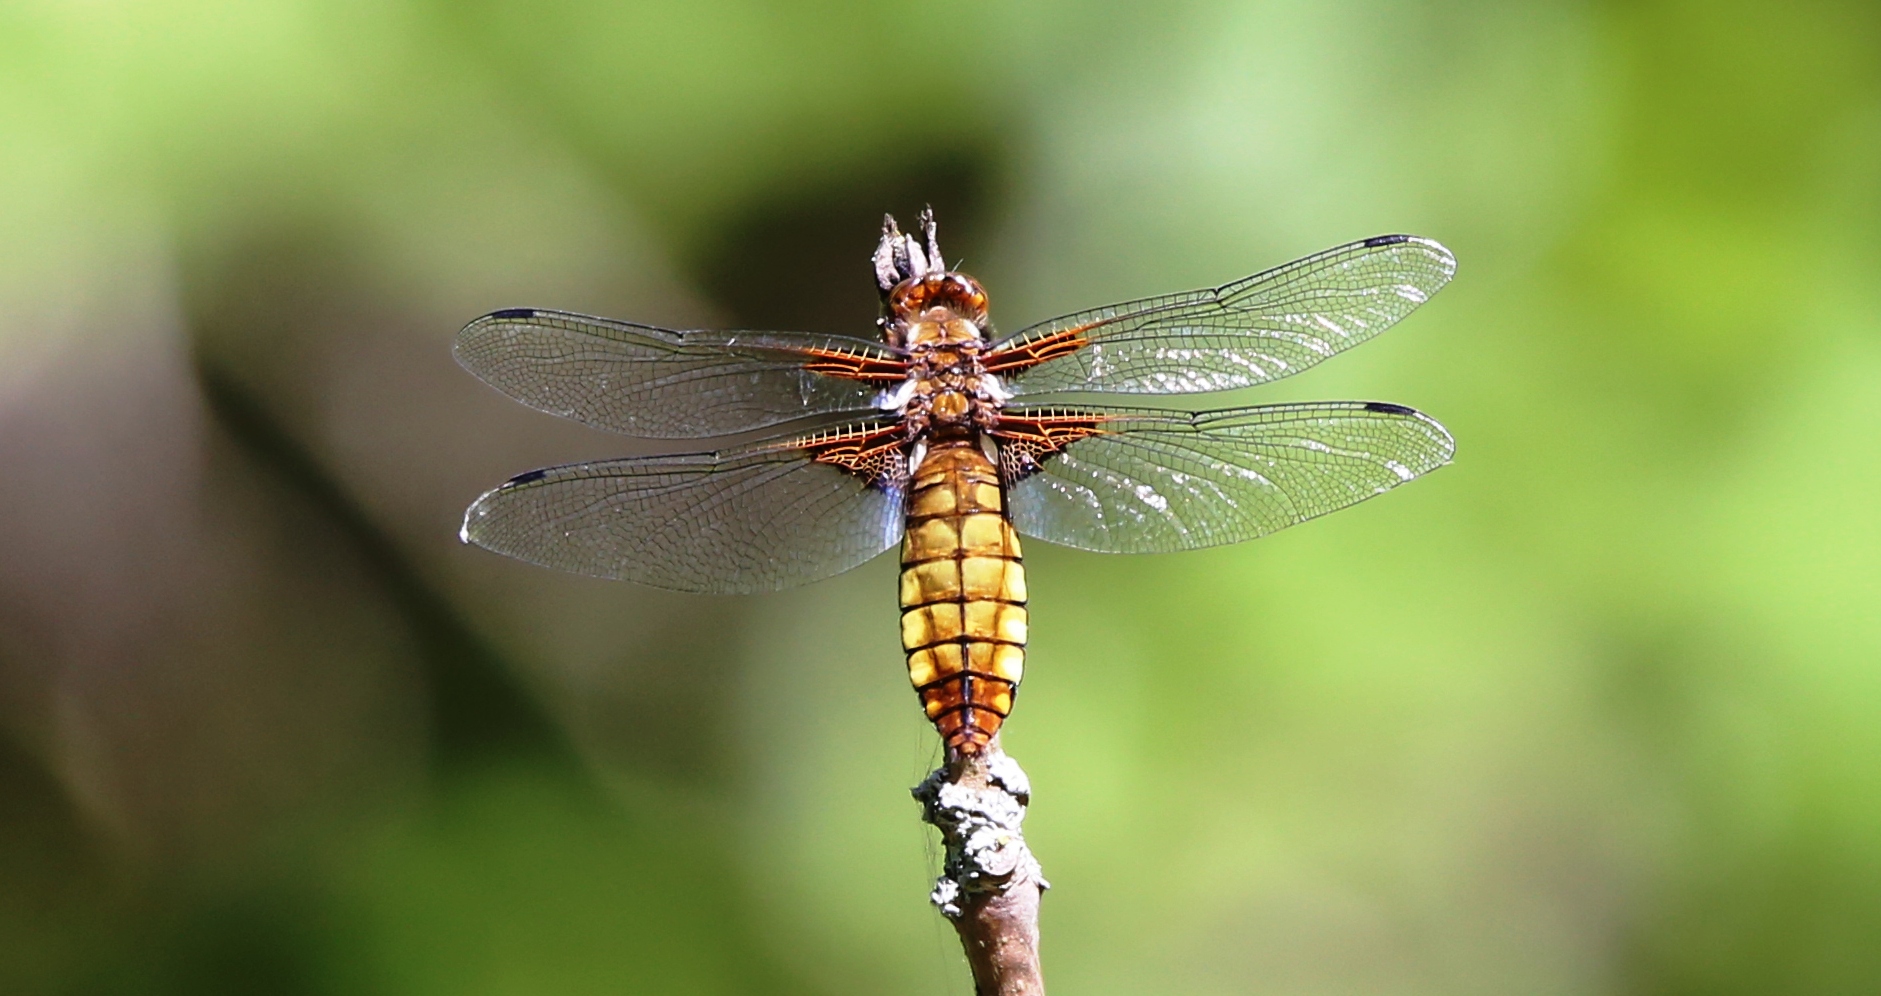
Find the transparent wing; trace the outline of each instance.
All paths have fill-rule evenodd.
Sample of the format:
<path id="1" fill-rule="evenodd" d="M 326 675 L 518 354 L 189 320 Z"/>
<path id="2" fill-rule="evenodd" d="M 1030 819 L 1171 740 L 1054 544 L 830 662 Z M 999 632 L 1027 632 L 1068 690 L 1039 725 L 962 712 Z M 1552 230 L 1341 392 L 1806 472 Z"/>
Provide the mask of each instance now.
<path id="1" fill-rule="evenodd" d="M 1082 392 L 1173 394 L 1237 389 L 1286 377 L 1379 334 L 1428 299 L 1455 274 L 1455 258 L 1438 242 L 1404 235 L 1386 235 L 1337 247 L 1219 287 L 1129 302 L 1075 314 L 1024 329 L 997 344 L 986 360 L 988 369 L 1008 379 L 1015 393 Z"/>
<path id="2" fill-rule="evenodd" d="M 1328 402 L 1265 406 L 1196 413 L 1134 409 L 1022 408 L 1007 411 L 998 432 L 1013 524 L 1023 533 L 1059 544 L 1097 552 L 1140 553 L 1185 550 L 1237 542 L 1264 535 L 1379 494 L 1449 462 L 1454 440 L 1438 422 L 1409 408 L 1378 402 Z"/>
<path id="3" fill-rule="evenodd" d="M 902 534 L 906 468 L 900 445 L 903 430 L 889 423 L 864 423 L 812 436 L 719 452 L 622 459 L 562 466 L 524 474 L 481 496 L 467 511 L 461 535 L 465 541 L 532 563 L 594 577 L 625 580 L 678 591 L 730 594 L 775 590 L 824 578 L 860 565 L 896 543 Z"/>
<path id="4" fill-rule="evenodd" d="M 874 343 L 834 336 L 779 332 L 678 331 L 570 313 L 536 309 L 508 309 L 477 318 L 459 333 L 453 352 L 462 365 L 490 385 L 531 407 L 601 428 L 647 438 L 689 438 L 733 434 L 834 412 L 868 412 L 878 391 L 907 377 L 905 362 Z"/>

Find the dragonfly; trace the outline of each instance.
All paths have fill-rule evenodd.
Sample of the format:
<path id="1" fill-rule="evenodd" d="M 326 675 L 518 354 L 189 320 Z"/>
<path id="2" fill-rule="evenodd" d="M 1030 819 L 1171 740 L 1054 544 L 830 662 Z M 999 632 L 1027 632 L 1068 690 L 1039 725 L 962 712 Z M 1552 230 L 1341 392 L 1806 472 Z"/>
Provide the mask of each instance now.
<path id="1" fill-rule="evenodd" d="M 888 215 L 872 261 L 883 307 L 873 335 L 672 329 L 532 307 L 498 310 L 470 322 L 455 339 L 455 358 L 474 375 L 524 405 L 606 430 L 654 440 L 763 436 L 710 451 L 601 460 L 528 471 L 485 493 L 466 510 L 462 540 L 540 566 L 689 593 L 740 594 L 783 589 L 845 572 L 900 544 L 900 629 L 910 682 L 951 756 L 983 752 L 1009 716 L 1023 675 L 1029 616 L 1020 535 L 1091 552 L 1179 552 L 1253 539 L 1373 497 L 1450 462 L 1455 442 L 1439 421 L 1406 406 L 1373 400 L 1275 404 L 1197 412 L 1076 403 L 1079 395 L 1181 395 L 1247 388 L 1288 377 L 1374 337 L 1407 315 L 1452 279 L 1456 259 L 1435 240 L 1390 234 L 1338 246 L 1216 287 L 1108 305 L 998 335 L 981 284 L 944 264 L 931 208 L 908 234 Z"/>

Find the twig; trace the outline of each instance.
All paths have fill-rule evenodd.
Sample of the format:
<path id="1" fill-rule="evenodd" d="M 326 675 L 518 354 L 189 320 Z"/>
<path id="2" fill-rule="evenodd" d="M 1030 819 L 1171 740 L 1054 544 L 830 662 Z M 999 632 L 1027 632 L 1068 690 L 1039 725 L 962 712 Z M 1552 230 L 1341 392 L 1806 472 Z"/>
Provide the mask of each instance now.
<path id="1" fill-rule="evenodd" d="M 1044 989 L 1039 963 L 1037 918 L 1041 894 L 1049 885 L 1022 835 L 1021 826 L 1030 797 L 1029 783 L 1019 765 L 1004 753 L 997 737 L 979 753 L 952 756 L 911 791 L 923 806 L 923 819 L 940 830 L 945 848 L 943 870 L 930 899 L 956 927 L 974 978 L 976 996 L 1042 996 Z"/>

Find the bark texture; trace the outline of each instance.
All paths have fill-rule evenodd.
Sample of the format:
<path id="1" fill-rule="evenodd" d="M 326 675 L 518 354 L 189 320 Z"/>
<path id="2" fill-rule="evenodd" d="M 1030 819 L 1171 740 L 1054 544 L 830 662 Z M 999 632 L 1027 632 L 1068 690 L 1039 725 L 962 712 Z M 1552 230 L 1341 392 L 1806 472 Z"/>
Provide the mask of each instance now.
<path id="1" fill-rule="evenodd" d="M 1020 829 L 1031 794 L 1026 776 L 994 739 L 983 751 L 954 755 L 912 791 L 924 808 L 924 820 L 940 830 L 945 848 L 944 866 L 930 899 L 956 927 L 973 974 L 977 996 L 1042 996 L 1044 989 L 1039 961 L 1037 919 L 1041 894 L 1049 886 Z"/>

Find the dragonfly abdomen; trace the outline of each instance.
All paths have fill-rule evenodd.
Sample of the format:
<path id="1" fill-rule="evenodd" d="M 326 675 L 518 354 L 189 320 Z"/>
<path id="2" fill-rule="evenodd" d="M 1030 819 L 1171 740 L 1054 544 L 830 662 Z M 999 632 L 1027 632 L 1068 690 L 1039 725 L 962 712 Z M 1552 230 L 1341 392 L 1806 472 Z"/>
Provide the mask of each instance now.
<path id="1" fill-rule="evenodd" d="M 1025 580 L 1018 538 L 1006 516 L 999 472 L 974 441 L 965 437 L 934 440 L 910 483 L 900 585 L 902 638 L 910 676 L 927 714 L 949 747 L 971 754 L 987 744 L 1009 714 L 1022 674 L 1027 625 Z"/>

